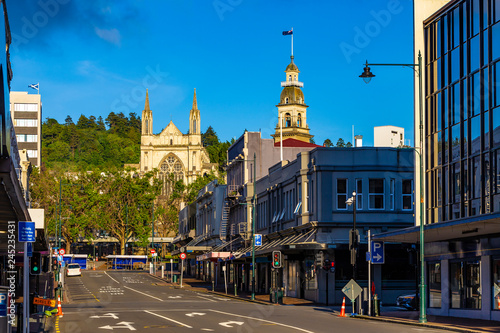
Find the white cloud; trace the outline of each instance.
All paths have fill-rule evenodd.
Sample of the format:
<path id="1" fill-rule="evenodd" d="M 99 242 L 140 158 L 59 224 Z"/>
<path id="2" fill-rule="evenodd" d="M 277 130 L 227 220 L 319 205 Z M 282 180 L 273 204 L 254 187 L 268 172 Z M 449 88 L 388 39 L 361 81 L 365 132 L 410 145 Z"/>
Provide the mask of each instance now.
<path id="1" fill-rule="evenodd" d="M 119 30 L 115 28 L 111 29 L 100 29 L 97 27 L 94 28 L 96 34 L 102 39 L 107 41 L 120 47 L 121 37 Z"/>

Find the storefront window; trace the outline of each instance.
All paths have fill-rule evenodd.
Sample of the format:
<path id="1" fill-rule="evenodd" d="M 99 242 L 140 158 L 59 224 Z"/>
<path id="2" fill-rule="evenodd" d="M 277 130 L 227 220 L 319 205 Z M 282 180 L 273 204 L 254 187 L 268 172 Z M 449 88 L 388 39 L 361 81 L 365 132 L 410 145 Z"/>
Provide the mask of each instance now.
<path id="1" fill-rule="evenodd" d="M 496 310 L 500 310 L 500 258 L 493 259 L 492 268 L 493 277 L 492 282 L 492 294 L 493 302 L 492 300 L 493 309 Z"/>
<path id="2" fill-rule="evenodd" d="M 432 263 L 428 265 L 428 270 L 429 278 L 428 276 L 429 286 L 429 307 L 434 308 L 441 308 L 441 263 Z"/>
<path id="3" fill-rule="evenodd" d="M 481 301 L 480 268 L 480 260 L 473 260 L 467 261 L 452 262 L 450 265 L 450 281 L 451 303 L 451 308 L 466 309 L 481 309 Z"/>

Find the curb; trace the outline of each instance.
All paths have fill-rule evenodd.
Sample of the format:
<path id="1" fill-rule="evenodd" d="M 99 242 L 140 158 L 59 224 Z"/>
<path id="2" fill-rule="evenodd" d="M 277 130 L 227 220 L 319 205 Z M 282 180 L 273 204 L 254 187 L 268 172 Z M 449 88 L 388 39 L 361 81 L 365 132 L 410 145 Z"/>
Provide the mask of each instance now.
<path id="1" fill-rule="evenodd" d="M 266 302 L 261 301 L 242 298 L 240 297 L 227 294 L 219 293 L 214 291 L 206 290 L 195 290 L 198 292 L 216 295 L 225 297 L 241 301 L 256 303 L 264 305 L 273 305 L 273 304 Z M 172 283 L 166 281 L 160 277 L 159 277 L 149 274 L 150 276 L 159 280 L 163 282 L 170 283 L 172 288 L 179 289 L 183 289 L 193 291 L 192 289 L 188 289 L 192 287 L 184 288 L 180 288 L 180 286 L 172 285 Z"/>
<path id="2" fill-rule="evenodd" d="M 352 318 L 366 320 L 370 320 L 387 322 L 400 324 L 405 325 L 422 327 L 459 332 L 468 333 L 483 333 L 486 331 L 474 330 L 465 328 L 461 328 L 454 326 L 448 326 L 443 324 L 423 323 L 405 320 L 399 320 L 394 318 L 380 317 L 374 317 L 362 315 L 356 315 L 349 318 Z"/>

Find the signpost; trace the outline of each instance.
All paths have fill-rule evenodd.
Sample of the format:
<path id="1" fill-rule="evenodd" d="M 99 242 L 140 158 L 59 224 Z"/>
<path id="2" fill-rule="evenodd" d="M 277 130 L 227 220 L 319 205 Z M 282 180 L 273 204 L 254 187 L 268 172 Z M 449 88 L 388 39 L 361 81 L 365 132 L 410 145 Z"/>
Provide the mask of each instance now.
<path id="1" fill-rule="evenodd" d="M 25 221 L 19 221 L 18 226 L 18 239 L 20 242 L 24 242 L 24 256 L 23 279 L 23 322 L 22 333 L 29 333 L 28 328 L 30 315 L 29 312 L 29 272 L 28 249 L 28 242 L 35 242 L 35 222 Z"/>
<path id="2" fill-rule="evenodd" d="M 385 260 L 384 247 L 384 242 L 382 241 L 371 241 L 371 262 L 374 264 L 384 264 Z"/>
<path id="3" fill-rule="evenodd" d="M 182 284 L 183 280 L 183 272 L 184 260 L 185 260 L 187 256 L 186 257 L 186 253 L 181 253 L 180 255 L 181 261 L 182 259 L 181 264 L 180 285 L 181 289 L 183 286 Z"/>
<path id="4" fill-rule="evenodd" d="M 262 234 L 255 234 L 254 236 L 255 242 L 255 246 L 262 246 Z"/>
<path id="5" fill-rule="evenodd" d="M 362 289 L 356 282 L 353 278 L 343 287 L 342 292 L 351 300 L 352 306 L 352 314 L 354 314 L 354 300 L 361 295 Z"/>

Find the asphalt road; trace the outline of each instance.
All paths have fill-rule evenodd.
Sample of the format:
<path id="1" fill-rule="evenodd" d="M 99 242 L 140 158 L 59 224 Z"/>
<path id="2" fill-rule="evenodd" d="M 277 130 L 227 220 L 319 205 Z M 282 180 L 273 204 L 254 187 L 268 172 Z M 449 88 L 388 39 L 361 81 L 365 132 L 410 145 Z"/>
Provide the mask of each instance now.
<path id="1" fill-rule="evenodd" d="M 398 333 L 423 331 L 428 332 L 446 332 L 442 330 L 424 329 L 410 326 L 337 317 L 324 307 L 263 305 L 231 299 L 209 294 L 174 288 L 142 272 L 84 271 L 82 277 L 66 277 L 67 291 L 70 302 L 64 302 L 62 307 L 64 315 L 59 321 L 59 332 L 64 333 L 74 333 L 87 332 L 94 333 L 114 331 L 123 332 L 131 331 L 146 332 L 193 332 L 197 331 L 214 332 L 357 332 L 369 333 L 373 332 Z"/>

